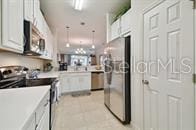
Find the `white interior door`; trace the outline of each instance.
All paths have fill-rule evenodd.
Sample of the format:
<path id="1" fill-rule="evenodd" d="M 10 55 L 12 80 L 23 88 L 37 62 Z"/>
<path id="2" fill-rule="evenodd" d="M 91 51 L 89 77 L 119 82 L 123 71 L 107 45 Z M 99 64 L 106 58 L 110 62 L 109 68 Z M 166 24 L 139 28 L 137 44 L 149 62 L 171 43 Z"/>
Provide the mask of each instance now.
<path id="1" fill-rule="evenodd" d="M 148 72 L 143 75 L 145 80 L 144 85 L 144 130 L 194 130 L 194 85 L 192 81 L 192 71 L 186 74 L 181 71 L 188 71 L 189 68 L 181 63 L 182 62 L 190 66 L 193 72 L 194 56 L 194 52 L 193 21 L 193 2 L 189 0 L 163 0 L 163 1 L 145 11 L 144 16 L 144 58 L 147 63 L 157 62 L 159 58 L 165 65 L 172 59 L 176 63 L 172 65 L 169 63 L 167 69 L 161 69 L 159 73 L 157 64 L 152 64 Z M 176 71 L 181 73 L 174 73 L 170 70 Z"/>

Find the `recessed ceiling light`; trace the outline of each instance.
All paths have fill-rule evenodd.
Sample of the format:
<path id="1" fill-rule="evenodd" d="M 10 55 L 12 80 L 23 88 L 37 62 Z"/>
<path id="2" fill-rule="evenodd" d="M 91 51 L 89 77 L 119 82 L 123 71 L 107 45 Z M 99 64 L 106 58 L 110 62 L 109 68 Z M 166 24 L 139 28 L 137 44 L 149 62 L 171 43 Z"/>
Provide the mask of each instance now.
<path id="1" fill-rule="evenodd" d="M 83 26 L 87 23 L 84 22 L 79 23 Z"/>
<path id="2" fill-rule="evenodd" d="M 77 10 L 81 11 L 82 9 L 83 4 L 84 0 L 74 0 L 74 8 Z"/>
<path id="3" fill-rule="evenodd" d="M 92 45 L 92 49 L 95 49 L 95 45 Z"/>

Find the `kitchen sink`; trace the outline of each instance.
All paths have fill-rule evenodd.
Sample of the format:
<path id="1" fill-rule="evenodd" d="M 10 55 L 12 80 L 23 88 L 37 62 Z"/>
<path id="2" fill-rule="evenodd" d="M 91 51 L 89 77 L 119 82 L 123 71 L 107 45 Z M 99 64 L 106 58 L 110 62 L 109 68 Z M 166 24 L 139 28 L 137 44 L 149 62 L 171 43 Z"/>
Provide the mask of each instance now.
<path id="1" fill-rule="evenodd" d="M 52 85 L 53 83 L 56 79 L 57 78 L 45 78 L 41 79 L 26 79 L 26 86 L 28 87 L 35 86 L 39 86 Z"/>

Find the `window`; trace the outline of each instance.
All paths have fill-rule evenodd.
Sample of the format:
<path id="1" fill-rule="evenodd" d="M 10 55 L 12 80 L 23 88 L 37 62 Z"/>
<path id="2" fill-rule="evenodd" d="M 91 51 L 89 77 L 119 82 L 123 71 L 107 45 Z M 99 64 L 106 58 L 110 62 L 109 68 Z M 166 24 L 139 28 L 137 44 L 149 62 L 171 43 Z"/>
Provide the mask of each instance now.
<path id="1" fill-rule="evenodd" d="M 78 55 L 71 55 L 71 66 L 76 66 L 74 65 L 83 66 L 87 66 L 88 64 L 88 56 Z"/>

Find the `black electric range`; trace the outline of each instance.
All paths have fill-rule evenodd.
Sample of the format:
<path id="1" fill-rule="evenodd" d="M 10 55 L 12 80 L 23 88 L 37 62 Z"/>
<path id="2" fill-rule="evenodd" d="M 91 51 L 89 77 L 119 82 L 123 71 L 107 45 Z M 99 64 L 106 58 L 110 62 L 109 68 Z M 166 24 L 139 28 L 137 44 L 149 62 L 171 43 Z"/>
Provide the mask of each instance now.
<path id="1" fill-rule="evenodd" d="M 58 80 L 54 78 L 36 79 L 28 79 L 26 78 L 28 70 L 28 68 L 21 66 L 3 66 L 5 67 L 0 67 L 0 89 L 11 89 L 16 88 L 33 87 L 31 86 L 35 87 L 40 86 L 51 85 L 50 92 L 50 123 L 49 121 L 50 126 L 50 130 L 52 129 L 53 122 L 54 122 L 55 113 L 56 95 L 57 97 L 56 90 L 56 84 L 58 81 Z"/>

